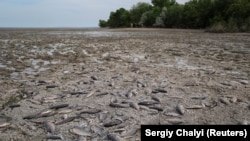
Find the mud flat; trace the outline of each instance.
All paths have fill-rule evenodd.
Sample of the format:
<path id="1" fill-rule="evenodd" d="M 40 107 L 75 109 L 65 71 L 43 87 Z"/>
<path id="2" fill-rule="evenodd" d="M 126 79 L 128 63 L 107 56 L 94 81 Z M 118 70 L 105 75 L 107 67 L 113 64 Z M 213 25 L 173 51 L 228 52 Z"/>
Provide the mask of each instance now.
<path id="1" fill-rule="evenodd" d="M 140 140 L 140 124 L 250 124 L 250 119 L 250 38 L 250 34 L 241 33 L 233 34 L 213 34 L 198 30 L 160 29 L 0 29 L 0 140 L 115 140 Z"/>

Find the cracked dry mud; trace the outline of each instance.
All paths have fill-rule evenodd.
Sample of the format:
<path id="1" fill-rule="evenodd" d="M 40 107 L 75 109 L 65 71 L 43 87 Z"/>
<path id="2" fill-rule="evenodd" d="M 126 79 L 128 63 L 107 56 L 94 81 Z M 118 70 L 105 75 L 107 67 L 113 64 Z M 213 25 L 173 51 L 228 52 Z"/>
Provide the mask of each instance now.
<path id="1" fill-rule="evenodd" d="M 206 33 L 200 30 L 152 29 L 0 29 L 0 107 L 0 140 L 94 140 L 140 140 L 140 124 L 250 124 L 250 86 L 249 82 L 250 76 L 250 33 L 218 34 Z"/>

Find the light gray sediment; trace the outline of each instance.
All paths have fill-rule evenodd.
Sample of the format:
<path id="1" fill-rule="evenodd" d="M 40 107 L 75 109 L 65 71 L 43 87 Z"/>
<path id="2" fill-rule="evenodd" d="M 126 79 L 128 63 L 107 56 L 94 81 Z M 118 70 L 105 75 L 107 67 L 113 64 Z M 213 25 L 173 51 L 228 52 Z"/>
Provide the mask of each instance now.
<path id="1" fill-rule="evenodd" d="M 0 29 L 0 132 L 0 140 L 108 140 L 140 140 L 140 124 L 249 124 L 250 118 L 250 99 L 249 95 L 250 89 L 250 53 L 249 48 L 250 42 L 249 33 L 234 33 L 217 34 L 205 33 L 200 30 L 158 29 L 142 29 L 15 29 Z"/>

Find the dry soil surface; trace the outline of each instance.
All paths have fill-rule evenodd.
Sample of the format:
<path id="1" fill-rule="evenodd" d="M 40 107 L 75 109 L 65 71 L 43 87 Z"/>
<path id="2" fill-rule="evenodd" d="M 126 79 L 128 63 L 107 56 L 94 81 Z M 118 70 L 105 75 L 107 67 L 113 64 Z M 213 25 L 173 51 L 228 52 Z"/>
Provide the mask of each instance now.
<path id="1" fill-rule="evenodd" d="M 0 140 L 16 140 L 20 141 L 35 140 L 134 140 L 140 140 L 140 124 L 250 124 L 250 83 L 250 33 L 234 33 L 218 34 L 206 33 L 201 30 L 157 29 L 144 29 L 139 29 L 0 29 Z"/>

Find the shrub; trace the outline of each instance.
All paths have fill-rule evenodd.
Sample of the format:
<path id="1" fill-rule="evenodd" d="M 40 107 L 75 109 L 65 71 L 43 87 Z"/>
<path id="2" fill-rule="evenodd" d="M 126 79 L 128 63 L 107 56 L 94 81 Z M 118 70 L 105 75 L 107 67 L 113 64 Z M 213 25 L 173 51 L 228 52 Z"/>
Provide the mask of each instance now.
<path id="1" fill-rule="evenodd" d="M 108 26 L 107 21 L 103 20 L 99 20 L 99 27 L 107 27 Z"/>
<path id="2" fill-rule="evenodd" d="M 250 32 L 250 17 L 248 17 L 245 21 L 245 23 L 246 27 L 245 32 Z"/>
<path id="3" fill-rule="evenodd" d="M 219 22 L 214 24 L 206 30 L 207 32 L 218 33 L 223 33 L 227 31 L 226 28 L 225 24 L 221 23 L 223 22 Z"/>
<path id="4" fill-rule="evenodd" d="M 228 21 L 227 27 L 228 31 L 233 32 L 239 32 L 239 28 L 237 24 L 237 19 L 233 18 L 230 18 Z"/>

